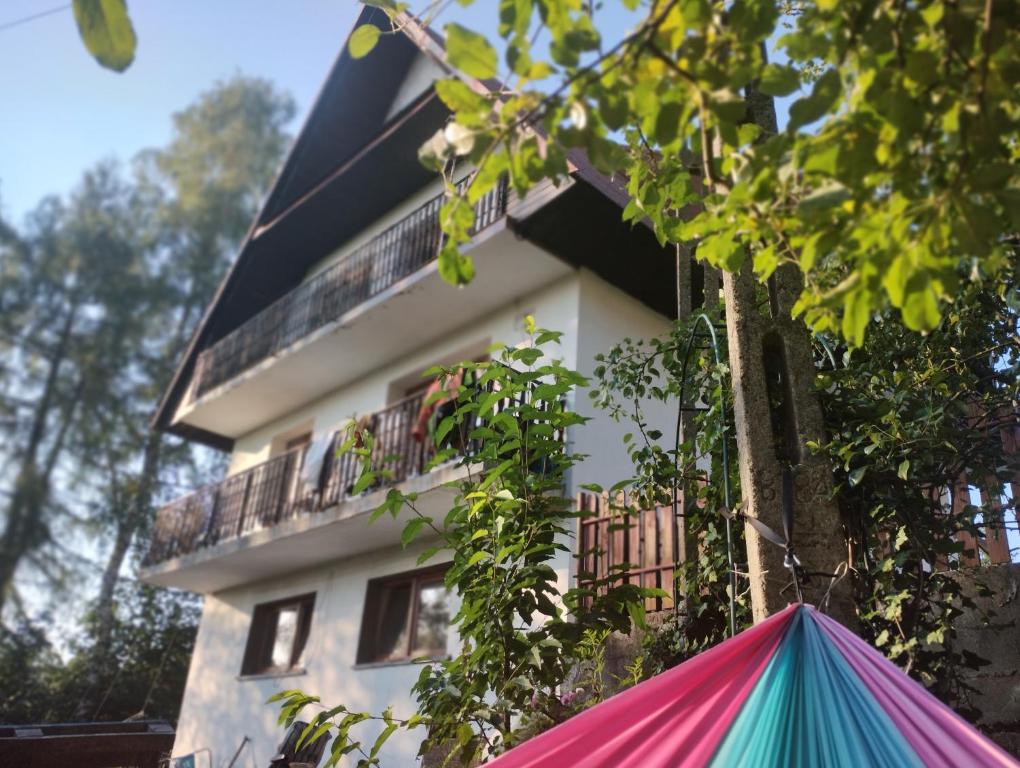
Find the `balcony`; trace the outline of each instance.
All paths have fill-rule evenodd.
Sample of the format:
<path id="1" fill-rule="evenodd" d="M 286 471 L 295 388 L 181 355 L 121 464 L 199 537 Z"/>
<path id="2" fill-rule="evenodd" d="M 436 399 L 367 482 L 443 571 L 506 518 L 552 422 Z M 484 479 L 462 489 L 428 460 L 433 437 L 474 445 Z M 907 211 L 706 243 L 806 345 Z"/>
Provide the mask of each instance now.
<path id="1" fill-rule="evenodd" d="M 507 190 L 499 185 L 476 204 L 476 236 L 466 247 L 476 266 L 476 276 L 468 290 L 459 291 L 441 280 L 435 256 L 441 240 L 437 215 L 443 199 L 437 197 L 219 340 L 199 355 L 189 391 L 173 417 L 173 423 L 197 428 L 231 439 L 239 438 L 403 357 L 416 354 L 502 308 L 573 273 L 570 265 L 515 235 L 507 225 Z"/>
<path id="2" fill-rule="evenodd" d="M 439 223 L 439 214 L 445 198 L 440 195 L 430 200 L 323 272 L 286 295 L 202 352 L 198 357 L 194 378 L 195 396 L 200 397 L 282 351 L 336 320 L 353 308 L 366 302 L 435 260 L 443 237 Z M 501 182 L 475 204 L 475 233 L 484 230 L 503 216 L 506 210 L 506 184 Z"/>
<path id="3" fill-rule="evenodd" d="M 336 456 L 338 434 L 334 434 L 314 483 L 301 477 L 308 446 L 289 451 L 166 505 L 158 511 L 148 553 L 142 563 L 142 579 L 150 583 L 208 592 L 394 543 L 402 523 L 385 516 L 369 528 L 366 519 L 387 489 L 378 485 L 354 497 L 352 490 L 361 470 L 357 459 L 351 452 Z M 419 394 L 398 402 L 358 422 L 375 436 L 376 468 L 388 471 L 386 487 L 399 485 L 422 492 L 435 490 L 435 503 L 442 506 L 445 490 L 436 487 L 467 470 L 454 464 L 426 472 L 435 451 L 430 440 L 418 442 L 411 433 L 424 396 Z"/>

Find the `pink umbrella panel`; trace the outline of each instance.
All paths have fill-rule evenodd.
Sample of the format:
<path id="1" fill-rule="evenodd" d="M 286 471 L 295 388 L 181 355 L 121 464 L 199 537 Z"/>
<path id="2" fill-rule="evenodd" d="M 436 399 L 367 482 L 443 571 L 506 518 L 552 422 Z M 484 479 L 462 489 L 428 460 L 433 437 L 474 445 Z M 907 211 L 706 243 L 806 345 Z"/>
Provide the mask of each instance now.
<path id="1" fill-rule="evenodd" d="M 507 752 L 488 764 L 494 768 L 580 767 L 647 768 L 686 768 L 742 766 L 797 768 L 933 766 L 946 768 L 1020 766 L 1014 759 L 848 629 L 808 605 L 792 605 L 776 615 L 676 667 L 619 694 Z"/>

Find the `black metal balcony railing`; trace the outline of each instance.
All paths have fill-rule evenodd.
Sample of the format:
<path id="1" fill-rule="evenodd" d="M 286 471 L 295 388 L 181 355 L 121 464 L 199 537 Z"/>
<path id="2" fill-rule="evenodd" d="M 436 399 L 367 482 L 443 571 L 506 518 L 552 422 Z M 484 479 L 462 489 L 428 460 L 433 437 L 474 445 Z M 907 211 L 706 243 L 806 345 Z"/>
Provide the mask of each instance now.
<path id="1" fill-rule="evenodd" d="M 157 512 L 151 544 L 143 565 L 154 565 L 303 515 L 317 512 L 337 504 L 350 496 L 361 470 L 357 457 L 349 452 L 335 456 L 336 433 L 313 487 L 308 487 L 301 477 L 307 447 L 295 449 L 168 504 Z M 359 421 L 359 428 L 366 429 L 374 436 L 375 469 L 387 471 L 387 483 L 396 484 L 423 472 L 434 454 L 431 440 L 417 441 L 412 434 L 415 420 L 421 408 L 423 395 L 419 394 L 400 401 Z"/>
<path id="2" fill-rule="evenodd" d="M 312 279 L 293 290 L 199 354 L 194 377 L 196 396 L 200 396 L 288 347 L 425 266 L 436 258 L 443 237 L 439 224 L 439 213 L 445 198 L 440 194 Z M 474 232 L 478 232 L 500 219 L 506 212 L 507 186 L 504 182 L 497 185 L 476 203 Z"/>
<path id="3" fill-rule="evenodd" d="M 336 441 L 347 437 L 347 431 L 333 434 L 321 467 L 314 478 L 302 478 L 307 447 L 297 448 L 170 503 L 158 511 L 148 552 L 142 565 L 150 566 L 305 515 L 313 514 L 334 506 L 351 497 L 361 471 L 361 457 L 350 451 L 338 454 Z M 396 484 L 425 473 L 437 451 L 431 437 L 418 441 L 413 431 L 427 393 L 420 392 L 357 420 L 357 430 L 373 435 L 372 467 L 383 479 L 365 492 Z M 447 437 L 443 444 L 455 448 L 461 456 L 476 457 L 480 445 L 468 435 L 465 427 Z M 514 396 L 514 403 L 536 402 L 531 394 Z M 509 396 L 494 404 L 495 410 L 503 410 L 512 403 Z M 484 385 L 486 392 L 492 392 L 496 386 L 491 382 Z M 556 440 L 566 439 L 562 432 L 556 432 Z"/>

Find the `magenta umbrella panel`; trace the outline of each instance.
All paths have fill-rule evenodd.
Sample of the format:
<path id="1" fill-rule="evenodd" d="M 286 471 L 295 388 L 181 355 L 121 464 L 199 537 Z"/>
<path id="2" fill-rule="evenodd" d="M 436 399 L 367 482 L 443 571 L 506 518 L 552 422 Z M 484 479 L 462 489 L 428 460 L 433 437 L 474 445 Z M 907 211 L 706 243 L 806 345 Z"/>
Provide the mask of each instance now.
<path id="1" fill-rule="evenodd" d="M 621 693 L 522 744 L 488 764 L 494 768 L 599 768 L 683 768 L 718 767 L 849 768 L 924 766 L 952 768 L 1016 767 L 1020 764 L 848 629 L 808 605 L 792 605 L 778 614 L 674 668 Z"/>

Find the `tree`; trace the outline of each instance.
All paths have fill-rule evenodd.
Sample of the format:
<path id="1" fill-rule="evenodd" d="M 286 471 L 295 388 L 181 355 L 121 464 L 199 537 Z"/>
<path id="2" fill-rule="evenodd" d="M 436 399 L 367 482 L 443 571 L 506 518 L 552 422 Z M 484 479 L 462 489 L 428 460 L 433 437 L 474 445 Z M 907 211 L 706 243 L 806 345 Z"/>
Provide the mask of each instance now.
<path id="1" fill-rule="evenodd" d="M 88 174 L 67 207 L 53 200 L 43 202 L 35 216 L 33 230 L 24 238 L 12 238 L 0 256 L 4 271 L 10 275 L 3 287 L 5 397 L 12 417 L 4 453 L 9 462 L 10 491 L 4 506 L 4 528 L 0 538 L 0 609 L 12 589 L 13 575 L 21 560 L 38 549 L 50 539 L 49 525 L 62 508 L 53 486 L 55 474 L 64 458 L 89 400 L 102 388 L 91 384 L 104 368 L 88 341 L 104 327 L 106 317 L 103 309 L 112 289 L 132 274 L 133 251 L 123 239 L 124 221 L 117 228 L 111 216 L 123 191 L 108 166 Z"/>
<path id="2" fill-rule="evenodd" d="M 103 655 L 95 654 L 95 614 L 87 616 L 81 634 L 67 651 L 66 661 L 53 649 L 41 624 L 22 620 L 11 630 L 0 627 L 0 679 L 5 680 L 0 702 L 0 722 L 15 723 L 67 721 L 79 717 L 90 720 L 122 720 L 140 715 L 176 721 L 200 614 L 195 596 L 131 584 L 117 587 L 121 609 L 104 642 L 110 646 Z M 97 671 L 97 658 L 107 659 Z"/>
<path id="3" fill-rule="evenodd" d="M 117 640 L 145 615 L 133 611 L 141 597 L 122 580 L 125 568 L 143 544 L 159 503 L 207 472 L 212 461 L 185 442 L 148 429 L 152 404 L 167 385 L 199 316 L 223 274 L 289 141 L 286 128 L 294 109 L 293 101 L 267 81 L 239 76 L 215 86 L 175 117 L 175 131 L 168 146 L 140 154 L 129 178 L 112 162 L 89 171 L 68 201 L 45 200 L 24 236 L 8 226 L 0 227 L 0 428 L 6 439 L 0 451 L 0 478 L 12 491 L 0 498 L 0 605 L 13 591 L 14 575 L 26 567 L 45 576 L 56 594 L 68 576 L 93 563 L 73 556 L 83 533 L 107 547 L 87 620 L 87 641 L 76 647 L 75 684 L 81 689 L 56 717 L 92 718 L 97 702 L 80 691 L 95 691 L 131 658 L 129 644 Z M 182 687 L 187 658 L 175 652 L 165 676 Z M 27 669 L 40 678 L 68 671 L 48 664 Z M 23 625 L 27 620 L 19 602 L 4 618 Z M 118 689 L 141 684 L 122 675 Z M 158 602 L 170 599 L 155 592 L 145 600 Z M 146 675 L 140 662 L 130 674 Z"/>
<path id="4" fill-rule="evenodd" d="M 443 173 L 457 157 L 478 167 L 471 185 L 461 193 L 450 183 L 440 222 L 448 237 L 439 255 L 440 272 L 450 283 L 469 283 L 474 267 L 457 246 L 469 240 L 474 217 L 471 204 L 506 173 L 520 195 L 541 179 L 566 175 L 568 151 L 582 149 L 600 171 L 625 175 L 630 198 L 623 218 L 651 224 L 662 242 L 693 250 L 698 259 L 722 271 L 744 501 L 746 514 L 778 530 L 782 517 L 779 476 L 788 470 L 812 522 L 800 527 L 797 549 L 814 570 L 831 571 L 846 559 L 830 466 L 809 446 L 824 442 L 823 415 L 814 390 L 809 328 L 861 345 L 870 319 L 891 308 L 908 329 L 931 332 L 967 278 L 998 294 L 1007 248 L 1005 235 L 1018 226 L 1020 119 L 1010 92 L 1020 65 L 1018 10 L 1013 3 L 808 2 L 784 5 L 770 0 L 657 0 L 647 5 L 637 28 L 614 43 L 604 45 L 595 5 L 569 0 L 556 2 L 501 2 L 498 28 L 507 74 L 496 94 L 456 77 L 437 83 L 437 92 L 456 117 L 420 148 L 423 162 Z M 784 558 L 753 529 L 746 530 L 755 615 L 760 619 L 783 603 Z M 452 22 L 445 25 L 447 60 L 469 78 L 496 78 L 501 56 L 485 37 Z M 792 103 L 782 131 L 772 112 L 771 97 L 791 95 L 804 85 L 811 89 Z M 856 614 L 845 583 L 837 585 L 833 612 L 850 625 Z M 409 22 L 404 3 L 378 0 L 397 28 Z M 364 56 L 375 39 L 352 39 L 351 55 Z M 780 63 L 767 63 L 768 44 Z M 637 12 L 639 3 L 624 0 L 621 5 Z M 771 373 L 762 361 L 780 360 Z M 769 410 L 785 412 L 774 424 Z"/>
<path id="5" fill-rule="evenodd" d="M 697 245 L 697 258 L 735 273 L 748 261 L 762 281 L 783 264 L 797 265 L 805 284 L 795 309 L 817 331 L 839 331 L 854 345 L 862 342 L 869 317 L 891 305 L 909 329 L 931 331 L 961 288 L 960 273 L 993 285 L 1006 253 L 1003 235 L 1020 227 L 1020 173 L 1017 162 L 1020 119 L 1012 94 L 1020 64 L 1020 10 L 1011 2 L 814 2 L 655 0 L 634 30 L 610 47 L 599 32 L 599 8 L 577 0 L 554 1 L 501 2 L 499 31 L 505 50 L 505 89 L 494 99 L 453 78 L 437 84 L 439 95 L 456 114 L 456 122 L 423 147 L 423 157 L 440 169 L 449 156 L 465 156 L 480 167 L 467 196 L 475 200 L 505 171 L 520 193 L 542 178 L 565 175 L 567 149 L 582 148 L 603 172 L 625 172 L 631 199 L 624 217 L 651 222 L 662 241 Z M 448 61 L 470 77 L 487 78 L 501 74 L 496 50 L 484 37 L 451 22 L 445 26 Z M 774 132 L 759 115 L 763 96 L 788 96 L 807 89 L 790 106 L 786 128 Z M 453 198 L 444 223 L 454 242 L 464 242 L 471 225 L 470 208 Z M 445 256 L 454 280 L 467 280 L 466 260 L 451 247 Z M 404 3 L 375 1 L 399 24 Z M 765 46 L 771 45 L 781 63 L 767 63 Z M 620 0 L 623 7 L 637 9 L 637 0 Z M 365 55 L 371 46 L 359 45 L 354 54 Z"/>
<path id="6" fill-rule="evenodd" d="M 113 546 L 105 565 L 96 609 L 98 650 L 114 616 L 112 602 L 117 579 L 132 546 L 154 519 L 155 503 L 166 496 L 165 485 L 193 463 L 194 450 L 147 427 L 152 404 L 167 386 L 203 307 L 209 302 L 289 142 L 285 127 L 294 114 L 294 102 L 265 80 L 238 76 L 215 86 L 174 117 L 175 131 L 167 148 L 142 153 L 136 163 L 135 193 L 131 208 L 132 225 L 140 234 L 139 251 L 145 260 L 142 283 L 132 291 L 119 291 L 110 300 L 131 303 L 124 318 L 134 332 L 117 334 L 117 347 L 100 347 L 101 353 L 117 374 L 103 385 L 105 400 L 90 411 L 82 444 L 86 454 L 104 457 L 95 475 L 101 500 L 99 511 L 106 529 L 113 529 Z"/>

